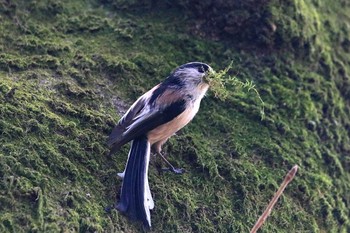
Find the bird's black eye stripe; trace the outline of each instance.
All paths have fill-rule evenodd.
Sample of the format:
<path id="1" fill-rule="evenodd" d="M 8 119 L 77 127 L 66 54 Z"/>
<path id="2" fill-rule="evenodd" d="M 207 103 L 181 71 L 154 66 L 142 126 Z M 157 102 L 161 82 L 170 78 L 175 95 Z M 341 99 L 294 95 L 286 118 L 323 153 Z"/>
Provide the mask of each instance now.
<path id="1" fill-rule="evenodd" d="M 198 68 L 198 72 L 203 73 L 205 72 L 205 68 L 203 66 L 199 66 Z"/>
<path id="2" fill-rule="evenodd" d="M 208 71 L 209 70 L 209 66 L 207 64 L 199 62 L 190 62 L 192 63 L 188 63 L 183 65 L 179 67 L 178 66 L 178 70 L 184 69 L 187 68 L 193 68 L 197 70 L 198 72 L 203 73 Z"/>

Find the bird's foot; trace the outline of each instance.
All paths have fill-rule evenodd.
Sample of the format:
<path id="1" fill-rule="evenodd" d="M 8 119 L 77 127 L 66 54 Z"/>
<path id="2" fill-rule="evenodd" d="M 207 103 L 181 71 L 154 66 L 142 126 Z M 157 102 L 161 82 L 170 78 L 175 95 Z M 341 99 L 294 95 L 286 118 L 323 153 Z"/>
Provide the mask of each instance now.
<path id="1" fill-rule="evenodd" d="M 115 204 L 108 206 L 104 208 L 104 209 L 106 213 L 110 214 L 113 209 L 116 209 Z"/>
<path id="2" fill-rule="evenodd" d="M 162 168 L 162 171 L 166 171 L 173 172 L 175 174 L 181 174 L 185 173 L 185 170 L 182 168 L 177 168 L 171 167 L 169 168 Z"/>
<path id="3" fill-rule="evenodd" d="M 161 158 L 168 166 L 168 168 L 163 168 L 160 170 L 164 171 L 168 171 L 172 172 L 176 174 L 182 174 L 186 171 L 182 168 L 175 168 L 160 152 L 157 153 Z"/>

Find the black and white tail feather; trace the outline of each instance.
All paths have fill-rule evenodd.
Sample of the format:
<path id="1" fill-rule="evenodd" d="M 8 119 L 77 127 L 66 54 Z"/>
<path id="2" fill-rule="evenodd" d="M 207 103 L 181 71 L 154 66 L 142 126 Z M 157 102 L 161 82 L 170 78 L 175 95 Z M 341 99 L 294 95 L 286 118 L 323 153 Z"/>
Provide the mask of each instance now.
<path id="1" fill-rule="evenodd" d="M 132 141 L 131 148 L 129 154 L 126 168 L 124 172 L 119 175 L 123 178 L 123 182 L 120 201 L 117 205 L 117 209 L 122 213 L 130 218 L 130 219 L 142 221 L 143 225 L 150 229 L 151 223 L 150 210 L 154 208 L 154 203 L 151 194 L 149 186 L 148 177 L 148 171 L 150 156 L 150 144 L 145 136 L 140 136 Z"/>

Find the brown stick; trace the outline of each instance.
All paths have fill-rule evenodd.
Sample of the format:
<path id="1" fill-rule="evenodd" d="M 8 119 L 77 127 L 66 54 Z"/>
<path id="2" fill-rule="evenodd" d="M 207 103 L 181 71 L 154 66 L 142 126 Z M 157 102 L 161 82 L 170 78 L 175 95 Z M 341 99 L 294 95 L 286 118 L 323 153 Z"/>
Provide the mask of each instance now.
<path id="1" fill-rule="evenodd" d="M 263 224 L 266 220 L 266 219 L 270 214 L 272 209 L 279 198 L 288 184 L 292 181 L 298 169 L 298 165 L 295 165 L 287 174 L 283 181 L 281 185 L 268 205 L 263 213 L 259 218 L 251 230 L 250 233 L 256 233 L 257 231 Z"/>

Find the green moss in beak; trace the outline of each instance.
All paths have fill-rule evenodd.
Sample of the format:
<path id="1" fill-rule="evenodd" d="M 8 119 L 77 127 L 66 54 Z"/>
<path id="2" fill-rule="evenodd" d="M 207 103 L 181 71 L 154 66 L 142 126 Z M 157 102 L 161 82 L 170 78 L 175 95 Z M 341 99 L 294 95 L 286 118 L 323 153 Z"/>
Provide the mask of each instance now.
<path id="1" fill-rule="evenodd" d="M 226 68 L 217 72 L 211 69 L 205 77 L 204 76 L 204 81 L 209 84 L 211 92 L 214 94 L 215 98 L 225 101 L 232 93 L 236 93 L 243 92 L 245 88 L 248 92 L 252 90 L 257 96 L 261 104 L 261 110 L 260 112 L 262 120 L 264 117 L 264 103 L 259 93 L 255 87 L 255 84 L 251 81 L 247 80 L 243 82 L 234 76 L 228 75 L 228 73 L 232 68 L 232 61 Z"/>

